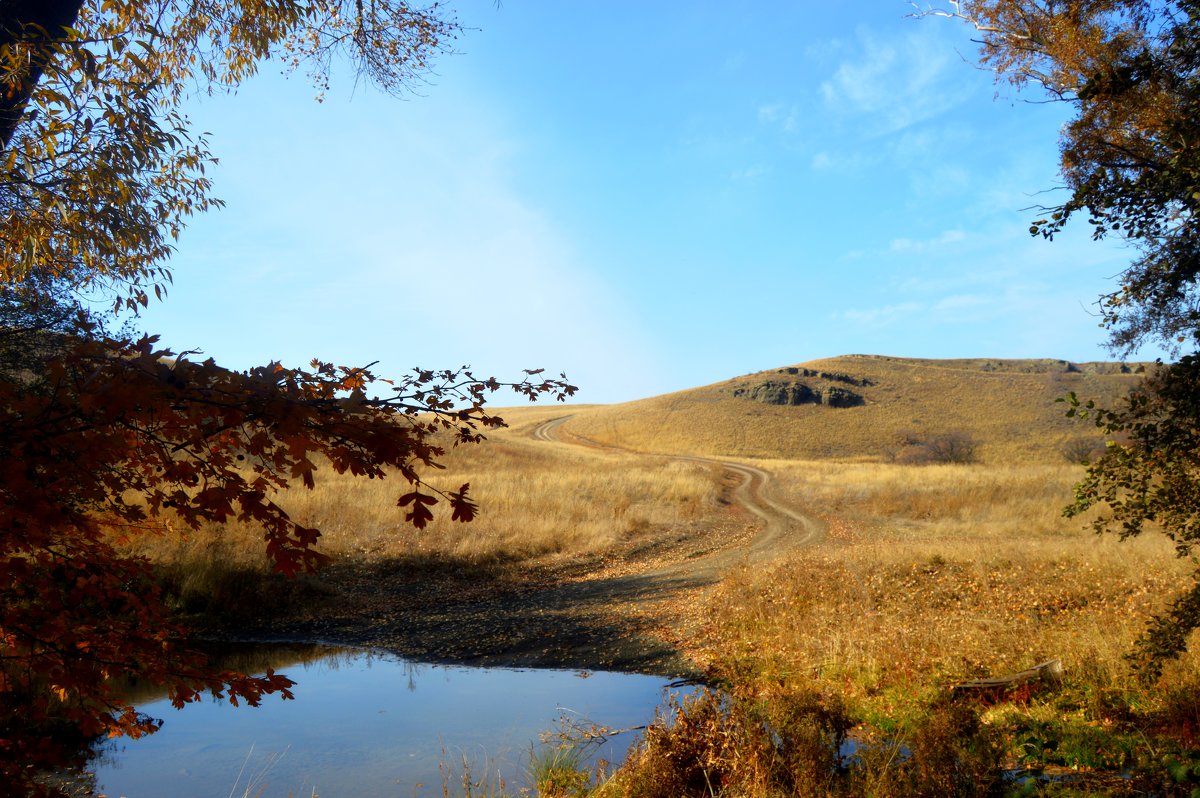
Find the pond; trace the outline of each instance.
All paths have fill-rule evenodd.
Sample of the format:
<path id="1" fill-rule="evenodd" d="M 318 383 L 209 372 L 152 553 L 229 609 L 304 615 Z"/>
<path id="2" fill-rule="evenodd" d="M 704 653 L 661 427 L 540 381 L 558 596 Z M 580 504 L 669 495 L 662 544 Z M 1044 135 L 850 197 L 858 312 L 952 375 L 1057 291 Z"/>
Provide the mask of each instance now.
<path id="1" fill-rule="evenodd" d="M 362 651 L 330 650 L 274 666 L 297 682 L 294 702 L 268 697 L 258 709 L 208 701 L 176 710 L 164 698 L 139 704 L 139 709 L 165 722 L 160 732 L 139 740 L 120 739 L 106 745 L 94 762 L 98 793 L 129 798 L 211 798 L 215 796 L 363 796 L 440 796 L 448 783 L 451 795 L 460 793 L 465 766 L 472 781 L 516 793 L 527 784 L 532 752 L 543 749 L 539 735 L 560 729 L 563 717 L 575 724 L 621 729 L 648 723 L 666 696 L 666 678 L 602 672 L 490 669 L 418 664 L 385 654 Z M 589 750 L 591 761 L 620 762 L 636 736 L 627 732 Z"/>

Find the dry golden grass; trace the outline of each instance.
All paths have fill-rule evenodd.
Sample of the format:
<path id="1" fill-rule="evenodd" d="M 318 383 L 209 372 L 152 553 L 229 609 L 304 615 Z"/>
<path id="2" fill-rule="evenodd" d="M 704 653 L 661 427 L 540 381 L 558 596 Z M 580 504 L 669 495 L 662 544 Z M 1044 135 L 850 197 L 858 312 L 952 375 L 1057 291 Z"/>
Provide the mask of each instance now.
<path id="1" fill-rule="evenodd" d="M 520 561 L 548 561 L 598 555 L 704 519 L 715 509 L 719 492 L 718 473 L 705 465 L 605 452 L 564 444 L 535 441 L 529 435 L 540 422 L 564 414 L 563 408 L 525 408 L 504 412 L 513 426 L 489 433 L 489 440 L 480 445 L 451 448 L 443 460 L 446 469 L 425 473 L 432 484 L 450 490 L 468 482 L 482 513 L 468 525 L 450 521 L 448 510 L 435 513 L 435 521 L 422 531 L 408 525 L 395 501 L 407 485 L 398 479 L 367 480 L 320 471 L 315 489 L 293 488 L 280 494 L 279 502 L 297 522 L 323 530 L 319 550 L 337 560 L 364 561 L 397 558 L 446 558 L 477 564 Z M 244 576 L 267 571 L 260 534 L 254 528 L 237 522 L 191 531 L 176 524 L 179 535 L 145 536 L 137 541 L 138 551 L 163 566 L 177 568 L 184 593 L 203 592 L 219 572 L 242 571 Z"/>
<path id="2" fill-rule="evenodd" d="M 1032 779 L 1019 794 L 1094 795 L 1188 794 L 1194 776 L 1166 776 L 1165 763 L 1194 763 L 1200 716 L 1200 656 L 1192 652 L 1171 665 L 1155 686 L 1139 682 L 1124 659 L 1149 616 L 1189 580 L 1192 564 L 1179 561 L 1167 541 L 1155 533 L 1127 542 L 1097 537 L 1059 514 L 1081 469 L 1064 465 L 928 467 L 822 461 L 759 461 L 775 474 L 774 498 L 821 513 L 829 524 L 829 540 L 766 567 L 745 568 L 727 578 L 707 603 L 707 634 L 693 642 L 694 652 L 726 680 L 724 693 L 687 702 L 649 732 L 623 768 L 594 794 L 657 798 L 680 794 L 858 796 L 996 795 L 1002 792 L 1005 770 L 1056 768 L 1077 780 L 1055 785 Z M 973 700 L 949 700 L 949 686 L 974 678 L 1017 672 L 1054 657 L 1063 660 L 1064 682 Z M 846 731 L 855 740 L 855 756 L 841 758 Z"/>
<path id="3" fill-rule="evenodd" d="M 830 520 L 830 542 L 786 559 L 767 570 L 746 571 L 729 579 L 714 600 L 707 655 L 729 667 L 757 672 L 756 678 L 830 683 L 884 715 L 896 709 L 889 702 L 918 700 L 957 681 L 1018 671 L 1050 658 L 1062 658 L 1070 681 L 1101 703 L 1127 693 L 1141 695 L 1124 658 L 1150 615 L 1187 582 L 1191 564 L 1179 561 L 1165 538 L 1153 533 L 1125 542 L 1098 537 L 1059 514 L 1081 469 L 1067 466 L 910 466 L 813 461 L 763 463 L 776 474 L 776 497 L 819 512 Z M 1200 658 L 1193 655 L 1174 665 L 1168 680 L 1200 685 Z"/>
<path id="4" fill-rule="evenodd" d="M 615 407 L 523 408 L 504 413 L 512 425 L 481 446 L 452 450 L 435 482 L 450 489 L 469 481 L 484 514 L 465 527 L 441 518 L 424 532 L 407 527 L 394 504 L 403 484 L 326 476 L 314 491 L 291 490 L 281 500 L 297 520 L 324 530 L 323 550 L 349 567 L 389 560 L 556 564 L 613 558 L 710 522 L 721 510 L 718 468 L 663 457 L 534 440 L 531 432 L 549 418 L 571 414 L 563 430 L 609 444 L 659 453 L 769 455 L 753 462 L 772 473 L 771 498 L 824 518 L 830 534 L 820 545 L 730 574 L 703 605 L 708 630 L 688 642 L 692 656 L 730 680 L 759 728 L 756 706 L 794 706 L 805 724 L 843 700 L 866 734 L 912 746 L 925 734 L 930 750 L 953 751 L 957 715 L 938 709 L 936 697 L 957 681 L 1018 671 L 1054 657 L 1066 665 L 1065 687 L 1022 706 L 1004 705 L 983 713 L 984 731 L 1009 745 L 1007 756 L 1024 756 L 1016 747 L 1031 729 L 1048 728 L 1063 743 L 1057 754 L 1035 753 L 1020 761 L 1122 770 L 1184 729 L 1200 729 L 1200 656 L 1191 653 L 1170 666 L 1156 688 L 1138 683 L 1124 658 L 1149 617 L 1189 582 L 1190 563 L 1179 561 L 1165 538 L 1153 532 L 1127 542 L 1091 535 L 1083 521 L 1060 516 L 1083 469 L 1063 461 L 1061 444 L 1088 431 L 1065 419 L 1053 399 L 1067 391 L 1110 397 L 1129 389 L 1133 376 L 1058 371 L 1037 362 L 986 371 L 976 362 L 934 363 L 863 357 L 821 361 L 808 367 L 869 377 L 868 404 L 859 408 L 771 407 L 733 397 L 726 384 Z M 196 579 L 195 592 L 221 593 L 220 579 L 237 579 L 237 568 L 263 569 L 255 532 L 235 526 L 145 543 L 145 551 L 181 580 Z M 915 466 L 888 462 L 886 447 L 905 429 L 968 432 L 983 443 L 980 464 Z M 911 795 L 904 781 L 872 794 Z M 875 777 L 886 780 L 894 758 L 887 758 Z"/>
<path id="5" fill-rule="evenodd" d="M 801 363 L 797 368 L 845 374 L 872 382 L 866 386 L 841 385 L 864 396 L 866 405 L 839 409 L 816 405 L 772 406 L 733 396 L 736 387 L 768 380 L 801 380 L 817 385 L 821 381 L 786 374 L 786 368 L 749 375 L 702 387 L 628 403 L 580 411 L 567 425 L 567 430 L 609 445 L 640 451 L 742 457 L 866 459 L 885 462 L 898 451 L 900 435 L 910 431 L 929 436 L 965 430 L 982 444 L 978 455 L 983 462 L 1062 462 L 1062 448 L 1078 438 L 1099 440 L 1093 428 L 1067 419 L 1056 399 L 1071 391 L 1108 402 L 1125 393 L 1141 378 L 1137 373 L 1092 373 L 1113 370 L 1111 365 L 1081 364 L 1072 372 L 1060 361 L 922 360 L 855 355 Z"/>

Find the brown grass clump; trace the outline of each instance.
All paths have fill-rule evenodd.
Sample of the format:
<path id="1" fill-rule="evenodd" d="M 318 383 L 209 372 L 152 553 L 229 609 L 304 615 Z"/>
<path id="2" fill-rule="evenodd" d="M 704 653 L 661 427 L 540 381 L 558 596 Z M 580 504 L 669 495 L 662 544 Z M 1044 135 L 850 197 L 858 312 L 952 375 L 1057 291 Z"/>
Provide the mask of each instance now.
<path id="1" fill-rule="evenodd" d="M 616 775 L 593 793 L 601 798 L 711 798 L 715 796 L 794 796 L 798 798 L 825 798 L 831 796 L 873 796 L 877 798 L 942 798 L 956 796 L 984 798 L 1001 794 L 1003 750 L 998 733 L 983 723 L 975 707 L 946 701 L 930 708 L 910 730 L 872 739 L 861 735 L 851 741 L 852 716 L 838 694 L 813 688 L 767 690 L 745 695 L 737 686 L 723 693 L 702 692 L 675 702 L 666 716 L 659 716 Z"/>
<path id="2" fill-rule="evenodd" d="M 601 796 L 627 796 L 641 798 L 677 798 L 722 795 L 783 795 L 815 798 L 830 794 L 843 758 L 842 752 L 851 720 L 838 696 L 792 692 L 775 695 L 744 696 L 735 691 L 722 693 L 703 691 L 673 703 L 667 716 L 651 726 L 623 769 L 596 793 Z"/>

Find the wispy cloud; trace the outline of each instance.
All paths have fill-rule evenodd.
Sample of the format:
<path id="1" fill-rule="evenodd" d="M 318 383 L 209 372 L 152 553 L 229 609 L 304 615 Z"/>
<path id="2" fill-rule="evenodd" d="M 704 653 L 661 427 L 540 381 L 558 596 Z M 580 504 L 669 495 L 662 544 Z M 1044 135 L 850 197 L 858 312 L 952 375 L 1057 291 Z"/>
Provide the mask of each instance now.
<path id="1" fill-rule="evenodd" d="M 809 162 L 811 168 L 816 171 L 827 172 L 835 172 L 845 175 L 859 173 L 866 169 L 870 168 L 878 156 L 859 152 L 835 152 L 827 150 L 821 150 L 813 154 Z"/>
<path id="2" fill-rule="evenodd" d="M 925 311 L 927 306 L 918 302 L 905 302 L 873 308 L 844 310 L 838 315 L 844 320 L 863 325 L 878 327 L 888 326 Z"/>
<path id="3" fill-rule="evenodd" d="M 730 175 L 732 180 L 737 181 L 748 181 L 757 179 L 766 175 L 770 172 L 770 168 L 763 164 L 755 164 L 751 166 L 734 170 Z"/>
<path id="4" fill-rule="evenodd" d="M 964 241 L 968 236 L 962 229 L 950 229 L 931 239 L 917 240 L 906 238 L 896 238 L 891 241 L 888 248 L 891 252 L 916 253 L 914 254 L 924 253 Z"/>
<path id="5" fill-rule="evenodd" d="M 797 106 L 781 102 L 763 105 L 758 108 L 758 121 L 763 124 L 775 125 L 787 133 L 795 133 L 799 126 L 799 110 Z"/>
<path id="6" fill-rule="evenodd" d="M 867 126 L 869 135 L 882 135 L 896 132 L 944 113 L 964 101 L 972 91 L 949 67 L 956 66 L 958 60 L 952 49 L 923 28 L 906 36 L 884 39 L 865 31 L 859 33 L 857 56 L 838 65 L 832 76 L 821 84 L 820 92 L 827 106 L 836 113 L 860 117 Z"/>

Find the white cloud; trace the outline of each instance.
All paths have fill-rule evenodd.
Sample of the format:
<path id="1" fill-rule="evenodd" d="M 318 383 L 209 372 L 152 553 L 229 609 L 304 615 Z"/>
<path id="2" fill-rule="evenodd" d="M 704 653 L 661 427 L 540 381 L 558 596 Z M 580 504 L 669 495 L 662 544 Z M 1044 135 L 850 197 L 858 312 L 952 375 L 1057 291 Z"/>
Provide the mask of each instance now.
<path id="1" fill-rule="evenodd" d="M 900 238 L 894 239 L 889 243 L 888 250 L 894 253 L 924 253 L 966 240 L 967 234 L 960 229 L 949 229 L 932 239 L 916 240 L 908 238 Z"/>
<path id="2" fill-rule="evenodd" d="M 923 312 L 927 309 L 924 304 L 916 302 L 906 302 L 883 306 L 875 308 L 845 310 L 840 313 L 841 318 L 859 324 L 880 327 L 894 324 L 901 320 Z"/>
<path id="3" fill-rule="evenodd" d="M 758 120 L 763 123 L 770 123 L 779 119 L 785 106 L 783 103 L 775 103 L 773 104 L 763 105 L 758 108 Z"/>
<path id="4" fill-rule="evenodd" d="M 949 67 L 957 64 L 953 49 L 927 32 L 931 28 L 920 28 L 918 32 L 885 40 L 864 31 L 859 34 L 859 52 L 857 58 L 841 62 L 830 78 L 821 84 L 820 91 L 825 103 L 833 110 L 844 115 L 864 117 L 870 134 L 881 135 L 896 132 L 944 113 L 967 99 L 971 92 Z"/>
<path id="5" fill-rule="evenodd" d="M 821 150 L 814 154 L 810 160 L 810 167 L 817 171 L 838 171 L 844 173 L 857 173 L 869 167 L 877 156 L 860 152 L 849 153 L 843 152 L 831 152 L 827 150 Z"/>
<path id="6" fill-rule="evenodd" d="M 786 133 L 795 133 L 799 128 L 799 109 L 794 105 L 779 102 L 760 106 L 757 112 L 758 121 L 763 124 L 776 125 Z"/>
<path id="7" fill-rule="evenodd" d="M 769 167 L 762 164 L 756 164 L 745 168 L 734 170 L 731 174 L 731 179 L 735 181 L 742 181 L 753 180 L 764 176 L 770 172 Z"/>

